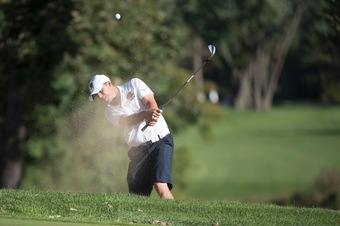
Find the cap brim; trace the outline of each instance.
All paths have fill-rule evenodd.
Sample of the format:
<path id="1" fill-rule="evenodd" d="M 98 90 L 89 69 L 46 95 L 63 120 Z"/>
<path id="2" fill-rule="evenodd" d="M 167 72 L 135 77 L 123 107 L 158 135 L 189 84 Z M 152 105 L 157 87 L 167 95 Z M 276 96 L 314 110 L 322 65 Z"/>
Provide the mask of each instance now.
<path id="1" fill-rule="evenodd" d="M 90 94 L 89 96 L 89 100 L 92 101 L 94 100 L 95 96 L 100 90 L 98 87 L 97 90 L 93 90 Z"/>
<path id="2" fill-rule="evenodd" d="M 89 95 L 89 100 L 92 101 L 93 101 L 95 97 L 94 96 L 96 95 Z"/>

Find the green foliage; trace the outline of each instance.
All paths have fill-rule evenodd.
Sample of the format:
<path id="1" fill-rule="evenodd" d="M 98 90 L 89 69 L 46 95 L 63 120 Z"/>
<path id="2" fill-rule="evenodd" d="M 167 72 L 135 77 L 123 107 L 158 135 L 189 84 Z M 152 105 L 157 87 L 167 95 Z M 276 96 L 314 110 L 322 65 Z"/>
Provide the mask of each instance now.
<path id="1" fill-rule="evenodd" d="M 339 93 L 340 87 L 340 80 L 339 82 L 335 82 L 335 84 L 332 80 L 331 83 L 326 83 L 323 88 L 324 88 L 324 90 L 321 97 L 322 101 L 326 103 L 340 103 L 340 91 Z M 338 78 L 334 80 L 336 81 L 340 78 Z"/>
<path id="2" fill-rule="evenodd" d="M 216 0 L 207 2 L 203 0 L 197 1 L 191 1 L 177 0 L 178 9 L 184 20 L 190 26 L 194 28 L 196 32 L 206 40 L 212 42 L 219 46 L 219 52 L 225 52 L 226 45 L 227 46 L 233 59 L 233 66 L 243 70 L 248 64 L 256 52 L 257 48 L 261 46 L 271 47 L 279 41 L 288 19 L 291 17 L 294 11 L 295 1 L 273 1 L 269 0 L 255 1 L 228 1 Z"/>
<path id="3" fill-rule="evenodd" d="M 56 5 L 52 0 L 38 3 L 33 1 L 8 1 L 3 4 L 5 11 L 0 11 L 1 45 L 3 63 L 0 67 L 4 75 L 14 75 L 2 79 L 4 84 L 15 84 L 9 88 L 16 92 L 16 87 L 22 84 L 30 91 L 30 95 L 23 94 L 21 100 L 29 104 L 30 108 L 21 113 L 28 116 L 29 137 L 26 146 L 25 177 L 21 184 L 27 188 L 38 188 L 62 190 L 113 191 L 126 191 L 125 172 L 127 165 L 127 147 L 123 144 L 119 129 L 112 127 L 106 122 L 102 111 L 96 109 L 104 109 L 100 104 L 87 103 L 87 82 L 93 74 L 107 74 L 115 81 L 119 79 L 123 82 L 133 77 L 140 77 L 148 83 L 159 97 L 167 97 L 174 87 L 168 88 L 167 84 L 178 77 L 174 58 L 180 56 L 182 43 L 186 38 L 185 29 L 174 29 L 159 4 L 149 1 L 71 1 L 61 1 Z M 183 124 L 192 119 L 191 108 L 181 110 Z M 123 16 L 120 20 L 113 19 L 116 11 Z M 13 69 L 10 65 L 17 65 Z M 174 70 L 168 70 L 170 66 Z"/>
<path id="4" fill-rule="evenodd" d="M 85 65 L 94 69 L 85 77 L 89 78 L 95 73 L 105 73 L 111 76 L 123 78 L 125 80 L 136 76 L 152 81 L 159 78 L 162 71 L 162 64 L 178 56 L 180 40 L 183 36 L 182 33 L 174 31 L 170 25 L 165 26 L 163 12 L 159 9 L 159 5 L 149 1 L 142 1 L 136 2 L 131 0 L 122 2 L 117 1 L 113 4 L 109 1 L 95 1 L 91 2 L 83 1 L 78 1 L 75 11 L 72 12 L 73 18 L 72 25 L 69 29 L 69 31 L 79 45 L 78 60 L 80 65 Z M 122 16 L 120 20 L 114 19 L 114 13 L 119 12 Z"/>
<path id="5" fill-rule="evenodd" d="M 285 71 L 281 80 L 281 90 L 278 94 L 284 99 L 297 97 L 300 99 L 309 99 L 313 98 L 325 103 L 339 103 L 339 89 L 337 89 L 340 82 L 338 73 L 340 60 L 339 55 L 339 47 L 330 36 L 332 29 L 331 25 L 328 20 L 328 12 L 331 6 L 330 1 L 322 1 L 314 4 L 311 2 L 306 3 L 306 8 L 300 28 L 300 33 L 295 40 L 295 43 L 290 51 L 286 61 Z M 300 89 L 294 90 L 288 89 L 295 86 L 298 85 Z M 319 5 L 316 8 L 315 4 Z"/>
<path id="6" fill-rule="evenodd" d="M 339 83 L 337 77 L 339 59 L 338 41 L 340 37 L 337 33 L 338 17 L 338 1 L 331 0 L 327 1 L 276 1 L 270 0 L 254 1 L 250 0 L 244 1 L 223 1 L 219 0 L 207 1 L 192 1 L 176 0 L 177 14 L 183 17 L 183 21 L 187 24 L 208 43 L 213 43 L 217 45 L 218 49 L 214 62 L 215 67 L 221 68 L 225 71 L 231 71 L 229 81 L 233 93 L 241 89 L 238 78 L 242 76 L 251 62 L 257 62 L 256 55 L 259 50 L 266 52 L 271 57 L 269 63 L 273 64 L 277 61 L 279 49 L 277 48 L 282 41 L 283 33 L 288 30 L 289 21 L 293 16 L 296 9 L 300 7 L 304 10 L 299 31 L 295 39 L 295 50 L 290 51 L 286 61 L 292 65 L 284 65 L 282 77 L 288 77 L 280 81 L 279 87 L 276 94 L 280 99 L 290 97 L 288 98 L 327 100 L 327 96 L 335 102 L 338 91 L 330 94 L 328 87 L 332 87 L 334 83 Z M 224 73 L 214 79 L 225 81 Z M 317 77 L 315 82 L 309 83 L 310 77 Z M 313 63 L 307 65 L 303 62 L 313 59 Z M 323 83 L 323 76 L 328 76 L 327 83 Z M 258 66 L 258 70 L 264 72 L 264 68 Z M 331 39 L 334 44 L 329 44 Z M 226 88 L 221 86 L 221 90 Z"/>
<path id="7" fill-rule="evenodd" d="M 62 225 L 70 223 L 85 223 L 105 225 L 126 225 L 130 224 L 147 225 L 153 224 L 188 225 L 304 225 L 338 225 L 339 212 L 335 211 L 315 208 L 304 208 L 282 207 L 265 204 L 251 204 L 235 202 L 190 200 L 186 201 L 176 200 L 165 200 L 157 198 L 149 198 L 124 194 L 97 193 L 43 192 L 35 190 L 31 191 L 19 190 L 9 190 L 5 189 L 0 191 L 0 224 L 9 218 L 14 219 L 23 219 L 25 223 L 30 223 L 34 220 L 46 221 L 45 225 L 49 225 L 50 222 L 58 223 Z"/>
<path id="8" fill-rule="evenodd" d="M 326 22 L 327 22 L 330 24 L 330 28 L 327 35 L 333 40 L 335 44 L 339 47 L 340 43 L 340 2 L 336 0 L 328 0 L 325 2 L 329 3 L 327 5 L 325 17 Z"/>
<path id="9" fill-rule="evenodd" d="M 1 168 L 1 177 L 3 176 L 2 171 L 2 167 L 6 167 L 8 162 L 26 157 L 42 158 L 47 155 L 50 156 L 54 152 L 59 153 L 62 148 L 55 147 L 55 150 L 50 150 L 60 143 L 58 139 L 51 141 L 43 140 L 39 135 L 47 138 L 47 133 L 51 136 L 55 135 L 57 121 L 52 117 L 58 115 L 57 106 L 59 102 L 58 98 L 58 94 L 51 89 L 50 83 L 53 79 L 53 70 L 60 61 L 65 53 L 71 51 L 73 44 L 68 35 L 65 31 L 70 19 L 70 12 L 73 6 L 73 2 L 69 1 L 62 1 L 61 4 L 56 4 L 52 1 L 3 1 L 1 4 L 1 20 L 2 24 L 0 36 L 0 59 L 1 63 L 0 72 L 2 74 L 0 86 L 1 93 L 0 98 L 3 107 L 0 110 L 1 116 L 1 128 L 8 128 L 1 131 L 1 157 L 2 161 Z M 35 139 L 36 143 L 26 146 L 26 142 L 31 138 Z M 32 151 L 32 157 L 29 152 L 25 155 L 26 150 L 33 147 L 38 149 Z M 16 135 L 20 129 L 26 131 L 20 136 Z M 41 115 L 33 115 L 38 112 L 44 113 Z M 43 128 L 39 128 L 37 124 L 43 125 Z M 15 142 L 7 142 L 12 139 Z"/>
<path id="10" fill-rule="evenodd" d="M 193 83 L 188 83 L 174 99 L 173 97 L 178 90 L 187 80 L 191 75 L 189 71 L 182 69 L 178 68 L 172 64 L 164 65 L 165 72 L 159 82 L 155 84 L 151 82 L 150 86 L 155 92 L 155 96 L 160 107 L 164 105 L 171 97 L 173 100 L 166 106 L 164 111 L 164 115 L 173 133 L 177 133 L 178 132 L 187 126 L 191 124 L 197 123 L 199 118 L 201 117 L 201 108 L 197 100 L 197 92 Z"/>
<path id="11" fill-rule="evenodd" d="M 211 102 L 205 102 L 202 107 L 203 111 L 202 116 L 200 119 L 199 126 L 199 130 L 203 139 L 209 143 L 210 142 L 214 142 L 215 140 L 215 135 L 213 131 L 213 128 L 215 124 L 221 121 L 227 121 L 228 119 L 228 114 L 222 106 L 210 103 Z"/>

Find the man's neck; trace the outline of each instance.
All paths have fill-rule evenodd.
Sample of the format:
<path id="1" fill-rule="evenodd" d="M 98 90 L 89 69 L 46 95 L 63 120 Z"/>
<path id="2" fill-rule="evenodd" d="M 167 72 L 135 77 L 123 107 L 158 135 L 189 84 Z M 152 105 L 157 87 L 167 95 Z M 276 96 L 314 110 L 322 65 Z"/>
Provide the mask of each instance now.
<path id="1" fill-rule="evenodd" d="M 114 86 L 113 88 L 114 90 L 112 91 L 116 93 L 114 97 L 111 101 L 110 104 L 116 106 L 120 104 L 120 92 L 117 86 Z"/>

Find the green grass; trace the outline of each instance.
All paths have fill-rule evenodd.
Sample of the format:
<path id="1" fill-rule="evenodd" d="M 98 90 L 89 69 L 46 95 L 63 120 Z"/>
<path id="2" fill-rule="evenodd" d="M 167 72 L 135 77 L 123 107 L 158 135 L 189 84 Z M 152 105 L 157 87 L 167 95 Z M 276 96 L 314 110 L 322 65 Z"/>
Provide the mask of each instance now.
<path id="1" fill-rule="evenodd" d="M 340 225 L 340 212 L 326 209 L 285 207 L 261 203 L 253 203 L 244 201 L 265 200 L 278 195 L 296 191 L 307 192 L 316 176 L 324 169 L 335 168 L 340 170 L 340 107 L 326 107 L 297 106 L 293 107 L 279 107 L 267 112 L 258 112 L 250 111 L 240 112 L 228 110 L 226 118 L 215 122 L 212 131 L 213 139 L 209 141 L 202 139 L 197 126 L 189 128 L 183 133 L 175 137 L 175 154 L 184 147 L 189 150 L 191 166 L 186 200 L 163 200 L 154 196 L 150 198 L 118 193 L 57 192 L 32 190 L 0 190 L 0 225 L 17 226 L 75 226 L 87 224 L 92 225 L 147 225 L 154 224 L 187 225 Z M 176 193 L 176 180 L 174 189 Z"/>
<path id="2" fill-rule="evenodd" d="M 5 226 L 87 226 L 85 225 L 92 226 L 99 226 L 99 224 L 95 224 L 77 223 L 63 222 L 59 222 L 40 220 L 21 219 L 5 218 L 0 218 L 0 225 Z"/>
<path id="3" fill-rule="evenodd" d="M 292 192 L 307 192 L 316 177 L 324 170 L 334 168 L 340 170 L 340 107 L 292 106 L 288 107 L 277 107 L 267 112 L 246 111 L 242 112 L 230 110 L 227 118 L 215 122 L 213 126 L 213 140 L 207 141 L 202 138 L 197 127 L 190 128 L 176 138 L 175 143 L 177 147 L 186 147 L 189 151 L 193 165 L 190 174 L 190 181 L 188 195 L 191 198 L 234 200 L 266 199 L 274 196 Z"/>
<path id="4" fill-rule="evenodd" d="M 151 198 L 122 194 L 96 193 L 82 193 L 39 191 L 25 190 L 9 190 L 5 189 L 0 191 L 0 225 L 13 225 L 20 226 L 24 225 L 67 226 L 77 226 L 86 223 L 97 225 L 128 225 L 132 224 L 137 225 L 163 224 L 178 225 L 278 225 L 340 225 L 340 213 L 336 211 L 323 209 L 283 207 L 265 204 L 251 204 L 236 202 L 191 200 L 165 200 L 157 198 Z"/>

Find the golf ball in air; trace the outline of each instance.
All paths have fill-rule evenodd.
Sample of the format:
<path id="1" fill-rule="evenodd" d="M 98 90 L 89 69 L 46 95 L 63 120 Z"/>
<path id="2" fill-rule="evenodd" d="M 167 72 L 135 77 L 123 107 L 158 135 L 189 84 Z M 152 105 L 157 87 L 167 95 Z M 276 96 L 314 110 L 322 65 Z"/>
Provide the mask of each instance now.
<path id="1" fill-rule="evenodd" d="M 115 17 L 118 21 L 121 17 L 122 16 L 118 13 L 117 14 L 116 12 Z"/>

